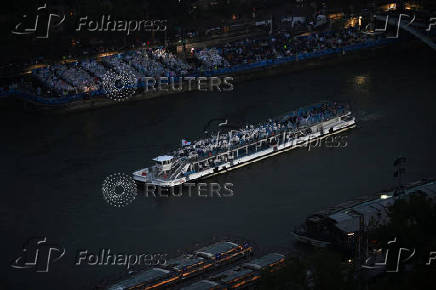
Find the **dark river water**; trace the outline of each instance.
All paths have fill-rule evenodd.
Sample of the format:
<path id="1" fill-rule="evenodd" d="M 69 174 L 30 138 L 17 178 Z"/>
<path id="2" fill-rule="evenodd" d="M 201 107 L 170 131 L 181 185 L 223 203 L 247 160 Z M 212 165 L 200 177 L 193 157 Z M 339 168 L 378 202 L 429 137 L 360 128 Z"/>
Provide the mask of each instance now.
<path id="1" fill-rule="evenodd" d="M 0 289 L 89 289 L 105 278 L 112 279 L 127 271 L 121 266 L 74 266 L 78 251 L 84 249 L 95 253 L 104 247 L 116 253 L 167 253 L 171 257 L 184 250 L 227 237 L 251 241 L 259 251 L 293 249 L 291 231 L 310 213 L 348 199 L 383 189 L 394 184 L 392 161 L 399 155 L 407 156 L 407 182 L 436 175 L 436 134 L 435 53 L 426 48 L 403 50 L 391 47 L 366 60 L 353 61 L 237 84 L 231 93 L 191 93 L 66 115 L 45 115 L 3 109 L 0 118 L 1 136 L 1 187 L 0 219 L 2 251 Z M 344 148 L 319 147 L 309 151 L 303 148 L 278 155 L 208 180 L 223 183 L 233 183 L 234 196 L 226 198 L 183 198 L 159 199 L 139 197 L 126 208 L 113 208 L 102 199 L 102 183 L 106 176 L 118 172 L 128 173 L 151 164 L 150 159 L 178 146 L 182 138 L 192 139 L 200 137 L 206 123 L 213 118 L 227 118 L 245 123 L 262 121 L 293 109 L 326 99 L 350 103 L 358 121 L 358 127 L 346 133 L 348 146 Z M 24 241 L 39 236 L 66 250 L 64 258 L 50 265 L 49 273 L 36 273 L 31 269 L 13 270 L 9 264 L 21 254 Z"/>

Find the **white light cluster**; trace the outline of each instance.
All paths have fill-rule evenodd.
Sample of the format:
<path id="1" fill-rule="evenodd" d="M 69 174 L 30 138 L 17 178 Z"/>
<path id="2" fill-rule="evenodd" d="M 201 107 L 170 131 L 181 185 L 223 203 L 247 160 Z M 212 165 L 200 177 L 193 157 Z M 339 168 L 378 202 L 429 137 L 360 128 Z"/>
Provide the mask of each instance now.
<path id="1" fill-rule="evenodd" d="M 132 177 L 126 174 L 122 173 L 114 173 L 105 178 L 102 186 L 102 190 L 103 196 L 106 202 L 115 207 L 123 207 L 129 204 L 136 198 L 137 194 L 137 187 L 135 182 Z"/>
<path id="2" fill-rule="evenodd" d="M 133 73 L 122 70 L 118 73 L 111 70 L 104 74 L 102 78 L 102 82 L 104 93 L 106 97 L 115 101 L 120 101 L 118 102 L 124 101 L 130 97 L 135 93 L 136 83 L 137 85 L 137 79 Z"/>

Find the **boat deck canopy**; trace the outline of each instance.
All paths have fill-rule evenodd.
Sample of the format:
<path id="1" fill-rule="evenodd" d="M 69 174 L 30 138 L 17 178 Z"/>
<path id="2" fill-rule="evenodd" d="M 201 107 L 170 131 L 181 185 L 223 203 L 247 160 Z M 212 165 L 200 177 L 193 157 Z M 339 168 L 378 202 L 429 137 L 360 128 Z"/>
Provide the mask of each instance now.
<path id="1" fill-rule="evenodd" d="M 286 257 L 284 255 L 277 253 L 271 253 L 261 257 L 243 265 L 246 269 L 247 268 L 255 270 L 260 270 L 265 268 L 275 263 L 277 263 Z"/>
<path id="2" fill-rule="evenodd" d="M 168 161 L 173 159 L 173 156 L 165 155 L 161 156 L 159 156 L 154 158 L 153 160 L 157 162 L 161 162 Z"/>
<path id="3" fill-rule="evenodd" d="M 206 247 L 202 248 L 195 252 L 196 254 L 201 256 L 202 255 L 211 258 L 215 257 L 218 254 L 223 254 L 229 251 L 238 247 L 239 247 L 239 245 L 235 243 L 231 242 L 218 242 L 216 243 Z"/>
<path id="4" fill-rule="evenodd" d="M 146 270 L 138 273 L 132 276 L 125 280 L 119 282 L 109 287 L 108 290 L 119 290 L 128 289 L 132 287 L 134 287 L 140 284 L 144 284 L 151 283 L 162 278 L 167 277 L 170 275 L 170 271 L 158 268 L 151 268 L 153 269 Z"/>

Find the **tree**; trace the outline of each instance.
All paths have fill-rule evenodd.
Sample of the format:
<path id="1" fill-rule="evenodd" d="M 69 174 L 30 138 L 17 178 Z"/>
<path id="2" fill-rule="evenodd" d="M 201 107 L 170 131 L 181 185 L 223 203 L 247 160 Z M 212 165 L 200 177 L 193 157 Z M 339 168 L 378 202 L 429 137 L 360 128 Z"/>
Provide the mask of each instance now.
<path id="1" fill-rule="evenodd" d="M 430 289 L 434 288 L 434 281 L 428 277 L 436 277 L 436 262 L 431 265 L 425 265 L 429 260 L 429 253 L 436 250 L 436 207 L 432 200 L 424 193 L 417 191 L 408 198 L 398 199 L 390 209 L 389 213 L 390 221 L 387 225 L 377 228 L 374 232 L 370 233 L 371 239 L 376 239 L 380 245 L 386 245 L 387 241 L 392 240 L 396 237 L 398 243 L 397 247 L 404 247 L 410 249 L 415 249 L 415 254 L 406 264 L 401 266 L 399 273 L 385 273 L 374 282 L 369 289 L 395 289 L 399 290 L 422 289 Z"/>

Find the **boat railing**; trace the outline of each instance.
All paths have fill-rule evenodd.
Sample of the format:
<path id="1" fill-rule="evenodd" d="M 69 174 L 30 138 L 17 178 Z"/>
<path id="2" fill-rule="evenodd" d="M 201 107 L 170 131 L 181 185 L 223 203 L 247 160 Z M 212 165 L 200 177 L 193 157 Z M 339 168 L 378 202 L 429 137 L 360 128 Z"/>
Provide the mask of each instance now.
<path id="1" fill-rule="evenodd" d="M 202 156 L 198 156 L 194 159 L 191 159 L 192 162 L 203 162 L 209 159 L 211 159 L 222 153 L 225 153 L 231 151 L 239 150 L 249 146 L 255 145 L 255 143 L 260 141 L 264 142 L 271 138 L 277 138 L 277 136 L 282 135 L 284 132 L 288 134 L 295 134 L 301 132 L 310 128 L 316 125 L 335 118 L 345 116 L 349 114 L 349 112 L 340 112 L 343 114 L 337 114 L 332 117 L 325 116 L 318 121 L 302 125 L 294 128 L 290 128 L 286 126 L 262 138 L 256 138 L 249 141 L 242 141 L 238 144 L 232 145 L 224 149 L 219 148 L 218 150 L 213 150 L 212 155 Z M 279 143 L 282 144 L 282 140 L 279 140 Z"/>
<path id="2" fill-rule="evenodd" d="M 181 172 L 184 167 L 188 163 L 186 159 L 184 158 L 182 158 L 177 160 L 178 164 L 177 164 L 178 166 L 171 174 L 169 177 L 169 179 L 173 179 L 177 177 Z"/>
<path id="3" fill-rule="evenodd" d="M 233 152 L 238 150 L 244 149 L 250 146 L 257 146 L 258 142 L 267 144 L 273 138 L 278 138 L 277 145 L 286 143 L 288 138 L 284 139 L 281 137 L 284 132 L 287 138 L 288 135 L 302 133 L 301 137 L 308 134 L 303 131 L 310 129 L 318 124 L 323 123 L 329 120 L 333 120 L 335 118 L 341 118 L 350 115 L 351 112 L 345 109 L 340 109 L 334 114 L 328 114 L 319 118 L 314 121 L 295 127 L 284 126 L 276 131 L 271 132 L 266 136 L 259 138 L 254 138 L 248 141 L 240 141 L 240 143 L 216 149 L 204 154 L 203 156 L 199 155 L 193 158 L 183 157 L 178 158 L 178 162 L 181 162 L 175 170 L 170 174 L 169 179 L 173 179 L 181 172 L 183 168 L 188 162 L 197 163 L 201 163 L 209 160 L 213 165 L 204 166 L 204 169 L 218 166 L 227 162 L 229 160 L 217 163 L 211 161 L 221 154 L 225 154 L 229 152 Z M 248 154 L 242 153 L 232 157 L 236 160 Z"/>

